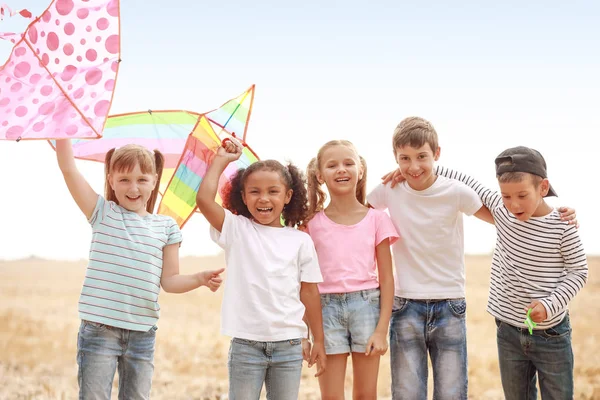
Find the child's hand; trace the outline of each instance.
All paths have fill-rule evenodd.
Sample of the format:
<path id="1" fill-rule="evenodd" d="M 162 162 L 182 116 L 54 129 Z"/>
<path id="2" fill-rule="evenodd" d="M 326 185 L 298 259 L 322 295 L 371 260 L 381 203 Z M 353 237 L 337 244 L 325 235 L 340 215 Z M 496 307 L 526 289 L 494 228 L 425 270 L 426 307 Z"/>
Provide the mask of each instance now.
<path id="1" fill-rule="evenodd" d="M 401 173 L 400 168 L 388 173 L 381 178 L 384 185 L 388 183 L 389 182 L 391 182 L 391 188 L 395 187 L 397 184 L 405 180 Z"/>
<path id="2" fill-rule="evenodd" d="M 197 275 L 199 279 L 202 286 L 206 286 L 213 292 L 218 290 L 222 283 L 222 279 L 219 275 L 224 272 L 224 268 L 216 270 L 212 270 L 199 272 Z"/>
<path id="3" fill-rule="evenodd" d="M 367 349 L 365 353 L 366 356 L 372 355 L 373 356 L 380 356 L 385 354 L 388 348 L 388 345 L 385 333 L 380 333 L 376 331 L 372 334 L 367 343 Z"/>
<path id="4" fill-rule="evenodd" d="M 530 318 L 536 323 L 541 323 L 547 319 L 547 314 L 546 310 L 544 306 L 541 302 L 537 300 L 533 300 L 528 307 L 527 306 L 524 310 L 526 314 L 530 308 L 531 309 Z"/>
<path id="5" fill-rule="evenodd" d="M 308 362 L 310 361 L 311 349 L 312 346 L 311 345 L 310 341 L 307 339 L 303 338 L 302 341 L 301 346 L 302 344 L 302 349 L 303 359 Z"/>
<path id="6" fill-rule="evenodd" d="M 561 220 L 566 221 L 570 224 L 575 224 L 578 229 L 580 227 L 576 218 L 576 213 L 575 209 L 568 207 L 563 206 L 557 209 L 560 213 Z"/>
<path id="7" fill-rule="evenodd" d="M 312 349 L 310 353 L 310 357 L 308 363 L 308 368 L 312 367 L 316 362 L 317 366 L 317 373 L 313 376 L 317 377 L 321 376 L 325 372 L 326 366 L 326 355 L 325 350 L 324 343 L 320 342 L 315 342 L 312 347 Z"/>
<path id="8" fill-rule="evenodd" d="M 231 139 L 225 139 L 222 143 L 222 145 L 218 148 L 217 152 L 217 156 L 225 159 L 229 162 L 235 161 L 240 158 L 242 154 L 243 146 L 238 142 Z"/>

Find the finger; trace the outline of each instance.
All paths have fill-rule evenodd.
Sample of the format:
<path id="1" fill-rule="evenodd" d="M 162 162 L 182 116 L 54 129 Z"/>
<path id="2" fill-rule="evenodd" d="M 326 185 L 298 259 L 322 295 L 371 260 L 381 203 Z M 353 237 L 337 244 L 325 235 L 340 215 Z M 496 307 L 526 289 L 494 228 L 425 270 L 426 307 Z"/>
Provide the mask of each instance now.
<path id="1" fill-rule="evenodd" d="M 320 376 L 324 373 L 326 368 L 325 369 L 325 365 L 319 358 L 317 366 L 317 372 L 315 375 L 315 377 L 319 377 Z"/>
<path id="2" fill-rule="evenodd" d="M 373 343 L 371 339 L 370 338 L 366 346 L 366 350 L 365 355 L 368 356 L 370 355 L 373 350 Z"/>
<path id="3" fill-rule="evenodd" d="M 210 274 L 214 276 L 218 275 L 224 272 L 225 270 L 225 268 L 221 268 L 217 270 L 213 270 L 209 271 Z"/>

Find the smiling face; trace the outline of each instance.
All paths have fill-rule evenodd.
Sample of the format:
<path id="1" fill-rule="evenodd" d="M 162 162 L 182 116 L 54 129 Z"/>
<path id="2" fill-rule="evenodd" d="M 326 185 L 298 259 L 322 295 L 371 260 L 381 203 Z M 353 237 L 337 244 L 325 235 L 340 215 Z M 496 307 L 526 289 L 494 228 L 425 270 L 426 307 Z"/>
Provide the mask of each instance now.
<path id="1" fill-rule="evenodd" d="M 439 159 L 440 152 L 440 148 L 434 153 L 427 142 L 423 146 L 416 148 L 409 145 L 401 146 L 396 148 L 396 160 L 399 166 L 402 175 L 406 180 L 407 184 L 413 189 L 419 191 L 424 190 L 431 186 L 437 178 L 433 172 L 434 162 Z"/>
<path id="2" fill-rule="evenodd" d="M 505 181 L 499 180 L 500 189 L 504 205 L 519 221 L 526 221 L 533 217 L 537 217 L 545 215 L 550 211 L 550 208 L 543 199 L 548 192 L 549 188 L 549 183 L 548 179 L 542 179 L 529 174 L 523 174 L 527 175 L 519 181 Z"/>
<path id="3" fill-rule="evenodd" d="M 125 169 L 114 171 L 108 176 L 108 181 L 117 199 L 117 203 L 127 210 L 134 212 L 140 215 L 145 215 L 149 213 L 146 210 L 146 204 L 150 198 L 156 184 L 157 178 L 157 174 L 143 173 L 138 163 L 129 171 Z"/>
<path id="4" fill-rule="evenodd" d="M 266 169 L 262 169 L 250 173 L 246 178 L 243 186 L 242 197 L 245 204 L 255 221 L 262 225 L 277 227 L 281 227 L 280 219 L 284 206 L 290 202 L 293 193 L 292 189 L 288 188 L 279 172 Z"/>
<path id="5" fill-rule="evenodd" d="M 325 183 L 329 192 L 333 196 L 345 195 L 348 194 L 354 196 L 356 192 L 358 181 L 362 179 L 364 171 L 357 154 L 352 148 L 344 145 L 333 145 L 325 149 L 320 158 L 320 166 L 317 175 L 319 181 Z"/>

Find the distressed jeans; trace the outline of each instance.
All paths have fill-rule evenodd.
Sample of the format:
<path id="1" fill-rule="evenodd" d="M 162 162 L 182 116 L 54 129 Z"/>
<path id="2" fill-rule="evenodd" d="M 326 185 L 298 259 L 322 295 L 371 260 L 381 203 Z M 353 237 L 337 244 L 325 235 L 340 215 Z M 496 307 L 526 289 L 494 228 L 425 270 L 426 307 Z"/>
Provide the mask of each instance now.
<path id="1" fill-rule="evenodd" d="M 505 398 L 509 400 L 533 400 L 537 399 L 536 374 L 539 381 L 541 396 L 543 400 L 557 400 L 572 399 L 574 390 L 573 375 L 574 361 L 571 343 L 571 327 L 568 313 L 559 324 L 546 330 L 534 330 L 531 336 L 526 328 L 518 328 L 496 319 L 498 352 L 501 377 Z"/>
<path id="2" fill-rule="evenodd" d="M 229 400 L 258 400 L 264 383 L 266 390 L 266 395 L 269 400 L 298 400 L 303 358 L 300 338 L 274 342 L 261 342 L 237 338 L 233 338 L 230 345 L 228 365 L 229 371 Z"/>
<path id="3" fill-rule="evenodd" d="M 466 311 L 466 299 L 416 300 L 395 297 L 390 326 L 390 339 L 392 394 L 393 400 L 427 400 L 428 354 L 432 360 L 434 388 L 433 399 L 438 400 L 466 400 L 468 383 L 467 370 Z"/>
<path id="4" fill-rule="evenodd" d="M 110 400 L 114 376 L 117 369 L 119 373 L 119 400 L 146 400 L 150 398 L 150 392 L 154 367 L 153 362 L 156 332 L 156 327 L 151 328 L 148 332 L 142 332 L 118 328 L 82 320 L 78 335 L 78 351 L 77 356 L 78 370 L 79 400 Z"/>

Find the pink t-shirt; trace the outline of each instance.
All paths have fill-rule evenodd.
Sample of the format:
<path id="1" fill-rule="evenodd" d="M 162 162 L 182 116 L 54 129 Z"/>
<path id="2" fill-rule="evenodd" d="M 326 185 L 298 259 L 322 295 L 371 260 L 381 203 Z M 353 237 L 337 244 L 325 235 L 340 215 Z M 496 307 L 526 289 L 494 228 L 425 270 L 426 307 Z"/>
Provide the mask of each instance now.
<path id="1" fill-rule="evenodd" d="M 316 214 L 308 223 L 307 230 L 313 241 L 315 246 L 324 282 L 318 285 L 320 293 L 346 293 L 377 288 L 379 284 L 377 277 L 376 262 L 376 246 L 386 239 L 390 239 L 390 245 L 400 238 L 390 218 L 384 211 L 369 209 L 365 217 L 355 225 L 344 225 L 338 224 L 328 218 L 323 211 Z"/>

